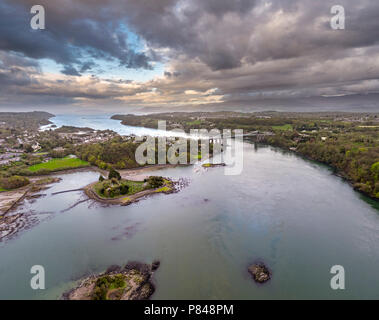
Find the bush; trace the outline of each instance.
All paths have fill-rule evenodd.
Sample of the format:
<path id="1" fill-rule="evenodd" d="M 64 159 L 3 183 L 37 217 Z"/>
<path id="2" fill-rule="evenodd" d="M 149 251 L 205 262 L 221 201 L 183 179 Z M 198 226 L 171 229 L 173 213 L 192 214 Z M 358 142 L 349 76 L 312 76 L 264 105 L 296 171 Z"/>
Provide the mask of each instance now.
<path id="1" fill-rule="evenodd" d="M 129 190 L 129 186 L 124 184 L 125 185 L 121 185 L 120 190 L 121 195 L 125 195 L 128 194 Z"/>
<path id="2" fill-rule="evenodd" d="M 99 180 L 101 182 L 102 182 L 106 179 L 101 175 L 100 175 Z"/>
<path id="3" fill-rule="evenodd" d="M 0 187 L 4 189 L 10 190 L 15 189 L 28 185 L 31 182 L 26 177 L 16 176 L 11 176 L 13 177 L 6 178 L 2 178 L 0 181 Z"/>
<path id="4" fill-rule="evenodd" d="M 120 274 L 117 275 L 113 277 L 115 278 L 112 279 L 112 284 L 113 282 L 114 287 L 119 288 L 121 288 L 126 285 L 125 284 L 124 277 Z"/>
<path id="5" fill-rule="evenodd" d="M 106 297 L 110 283 L 111 280 L 109 276 L 105 276 L 98 279 L 97 279 L 93 293 L 92 299 L 95 300 L 106 300 Z"/>
<path id="6" fill-rule="evenodd" d="M 48 175 L 52 172 L 48 169 L 44 168 L 40 169 L 38 171 L 34 172 L 34 175 Z"/>
<path id="7" fill-rule="evenodd" d="M 116 178 L 117 180 L 121 180 L 121 176 L 120 173 L 112 168 L 111 168 L 109 172 L 108 179 Z"/>
<path id="8" fill-rule="evenodd" d="M 164 183 L 164 179 L 162 177 L 156 176 L 152 176 L 147 179 L 147 182 L 151 188 L 157 188 L 161 187 Z"/>
<path id="9" fill-rule="evenodd" d="M 374 175 L 375 179 L 375 181 L 378 181 L 379 179 L 379 162 L 374 163 L 371 167 L 371 171 Z"/>

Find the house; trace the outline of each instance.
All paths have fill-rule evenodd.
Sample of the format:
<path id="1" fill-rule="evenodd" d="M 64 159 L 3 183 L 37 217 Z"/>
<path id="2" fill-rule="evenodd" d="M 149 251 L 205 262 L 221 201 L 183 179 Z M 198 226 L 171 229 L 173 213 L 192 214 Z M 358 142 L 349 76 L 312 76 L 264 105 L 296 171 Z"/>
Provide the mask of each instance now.
<path id="1" fill-rule="evenodd" d="M 33 151 L 35 152 L 41 149 L 41 147 L 38 142 L 37 142 L 33 144 L 32 147 Z"/>

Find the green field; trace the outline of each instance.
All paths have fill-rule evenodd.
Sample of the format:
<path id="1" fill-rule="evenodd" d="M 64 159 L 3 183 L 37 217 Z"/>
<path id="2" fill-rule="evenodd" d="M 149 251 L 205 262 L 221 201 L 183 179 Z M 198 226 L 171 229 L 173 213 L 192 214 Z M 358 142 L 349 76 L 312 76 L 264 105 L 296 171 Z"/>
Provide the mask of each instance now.
<path id="1" fill-rule="evenodd" d="M 80 159 L 76 158 L 70 158 L 66 157 L 66 158 L 57 159 L 53 159 L 45 163 L 41 163 L 28 167 L 29 171 L 34 172 L 36 172 L 43 169 L 46 170 L 53 171 L 57 171 L 82 167 L 89 166 L 89 163 Z"/>
<path id="2" fill-rule="evenodd" d="M 201 123 L 201 120 L 196 120 L 192 121 L 189 121 L 185 123 L 190 126 L 193 125 L 201 125 L 202 121 Z"/>
<path id="3" fill-rule="evenodd" d="M 286 125 L 278 126 L 273 126 L 272 128 L 275 130 L 288 131 L 292 131 L 293 129 L 292 125 L 290 124 L 284 124 Z"/>
<path id="4" fill-rule="evenodd" d="M 136 193 L 140 192 L 144 190 L 144 182 L 127 180 L 123 183 L 129 186 L 129 190 L 128 195 L 132 195 Z"/>
<path id="5" fill-rule="evenodd" d="M 36 152 L 38 153 L 33 153 L 34 156 L 41 156 L 46 155 L 49 153 L 47 152 Z"/>
<path id="6" fill-rule="evenodd" d="M 0 192 L 4 192 L 8 190 L 1 188 L 0 187 Z"/>
<path id="7" fill-rule="evenodd" d="M 116 186 L 127 185 L 129 188 L 128 193 L 124 195 L 117 194 L 115 197 L 117 197 L 135 194 L 144 190 L 147 188 L 143 185 L 146 184 L 142 181 L 134 181 L 122 179 L 123 180 L 120 180 Z M 106 186 L 115 187 L 110 180 L 105 180 L 102 182 L 98 182 L 94 187 L 94 189 L 99 196 L 107 198 L 101 191 L 103 189 L 108 187 Z"/>

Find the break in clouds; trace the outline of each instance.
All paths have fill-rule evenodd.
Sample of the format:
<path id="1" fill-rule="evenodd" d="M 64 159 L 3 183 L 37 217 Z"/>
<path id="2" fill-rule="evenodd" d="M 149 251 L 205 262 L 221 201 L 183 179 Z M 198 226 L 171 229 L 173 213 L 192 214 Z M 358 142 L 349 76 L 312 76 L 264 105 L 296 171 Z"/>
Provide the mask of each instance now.
<path id="1" fill-rule="evenodd" d="M 377 93 L 379 89 L 379 3 L 371 0 L 343 0 L 339 1 L 289 0 L 266 1 L 262 0 L 159 0 L 41 0 L 36 3 L 32 0 L 3 0 L 0 4 L 0 107 L 21 106 L 26 107 L 67 105 L 81 107 L 130 106 L 147 107 L 190 107 L 202 105 L 231 106 L 272 99 L 323 97 Z M 30 26 L 30 8 L 35 4 L 43 5 L 46 12 L 46 30 L 32 30 Z M 331 7 L 336 4 L 344 6 L 346 13 L 346 30 L 334 30 L 330 27 Z M 151 77 L 143 80 L 135 78 L 136 72 L 150 72 Z M 109 76 L 117 68 L 117 75 Z"/>

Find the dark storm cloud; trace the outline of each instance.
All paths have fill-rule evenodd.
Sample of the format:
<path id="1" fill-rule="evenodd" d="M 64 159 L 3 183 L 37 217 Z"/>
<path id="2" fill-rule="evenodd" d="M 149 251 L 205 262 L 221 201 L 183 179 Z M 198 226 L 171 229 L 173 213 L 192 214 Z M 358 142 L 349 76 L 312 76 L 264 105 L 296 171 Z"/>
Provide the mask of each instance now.
<path id="1" fill-rule="evenodd" d="M 379 14 L 379 3 L 372 1 L 341 0 L 337 3 L 346 7 L 347 19 L 347 32 L 336 32 L 330 29 L 331 7 L 337 4 L 335 0 L 316 1 L 312 0 L 244 1 L 211 0 L 171 1 L 165 0 L 163 6 L 152 6 L 149 1 L 128 1 L 126 5 L 131 11 L 129 21 L 143 37 L 158 47 L 168 47 L 193 58 L 198 58 L 214 70 L 230 69 L 240 66 L 243 61 L 254 63 L 264 60 L 273 59 L 286 59 L 317 54 L 324 57 L 335 53 L 346 55 L 342 50 L 356 47 L 373 45 L 378 43 L 379 22 L 377 18 Z M 318 24 L 316 20 L 322 17 L 327 18 Z"/>
<path id="2" fill-rule="evenodd" d="M 33 83 L 32 76 L 40 73 L 40 69 L 38 63 L 32 59 L 28 59 L 20 55 L 13 53 L 8 53 L 0 51 L 0 92 L 4 92 L 8 91 L 14 87 L 31 85 Z"/>
<path id="3" fill-rule="evenodd" d="M 0 82 L 4 84 L 8 81 L 12 90 L 29 95 L 67 98 L 70 102 L 76 99 L 115 100 L 136 104 L 173 105 L 180 103 L 213 103 L 256 100 L 270 98 L 325 96 L 379 92 L 379 2 L 370 0 L 325 0 L 321 1 L 309 0 L 110 0 L 42 0 L 38 2 L 46 8 L 46 31 L 32 31 L 29 26 L 30 16 L 29 11 L 35 0 L 3 0 L 0 4 L 0 49 L 9 54 L 0 56 Z M 122 66 L 144 69 L 150 69 L 153 61 L 163 60 L 167 67 L 161 78 L 141 83 L 111 79 L 100 79 L 98 59 L 116 61 Z M 50 58 L 62 65 L 61 73 L 68 76 L 83 76 L 61 83 L 62 79 L 43 79 L 37 61 L 42 58 Z M 346 8 L 346 30 L 331 30 L 331 7 L 338 4 Z M 142 54 L 130 46 L 124 24 L 145 41 L 147 47 Z M 82 75 L 86 72 L 96 73 L 96 77 L 89 79 Z M 9 59 L 21 60 L 11 63 Z"/>
<path id="4" fill-rule="evenodd" d="M 70 65 L 66 65 L 65 64 L 64 69 L 61 70 L 62 73 L 66 75 L 77 76 L 81 76 L 81 75 L 76 68 Z"/>
<path id="5" fill-rule="evenodd" d="M 227 42 L 229 35 L 238 38 L 241 30 L 236 30 L 233 24 L 226 22 L 221 31 L 220 24 L 226 14 L 241 16 L 246 16 L 255 4 L 256 0 L 237 0 L 233 1 L 221 0 L 211 0 L 205 1 L 201 0 L 181 1 L 165 0 L 160 2 L 146 1 L 129 1 L 125 3 L 129 13 L 128 20 L 135 29 L 140 34 L 153 45 L 160 47 L 168 47 L 182 52 L 191 57 L 198 57 L 205 62 L 215 70 L 232 68 L 239 66 L 241 57 L 234 46 Z"/>
<path id="6" fill-rule="evenodd" d="M 62 73 L 76 75 L 90 69 L 91 63 L 87 56 L 118 61 L 121 67 L 151 69 L 150 58 L 143 53 L 135 52 L 126 41 L 127 37 L 123 24 L 126 19 L 117 11 L 117 7 L 105 5 L 107 1 L 102 2 L 96 1 L 72 1 L 68 0 L 54 1 L 41 0 L 37 2 L 45 7 L 46 15 L 46 30 L 31 30 L 30 23 L 31 15 L 30 10 L 36 1 L 24 0 L 5 0 L 0 3 L 0 50 L 13 51 L 22 53 L 27 57 L 38 59 L 49 58 L 64 66 Z"/>

